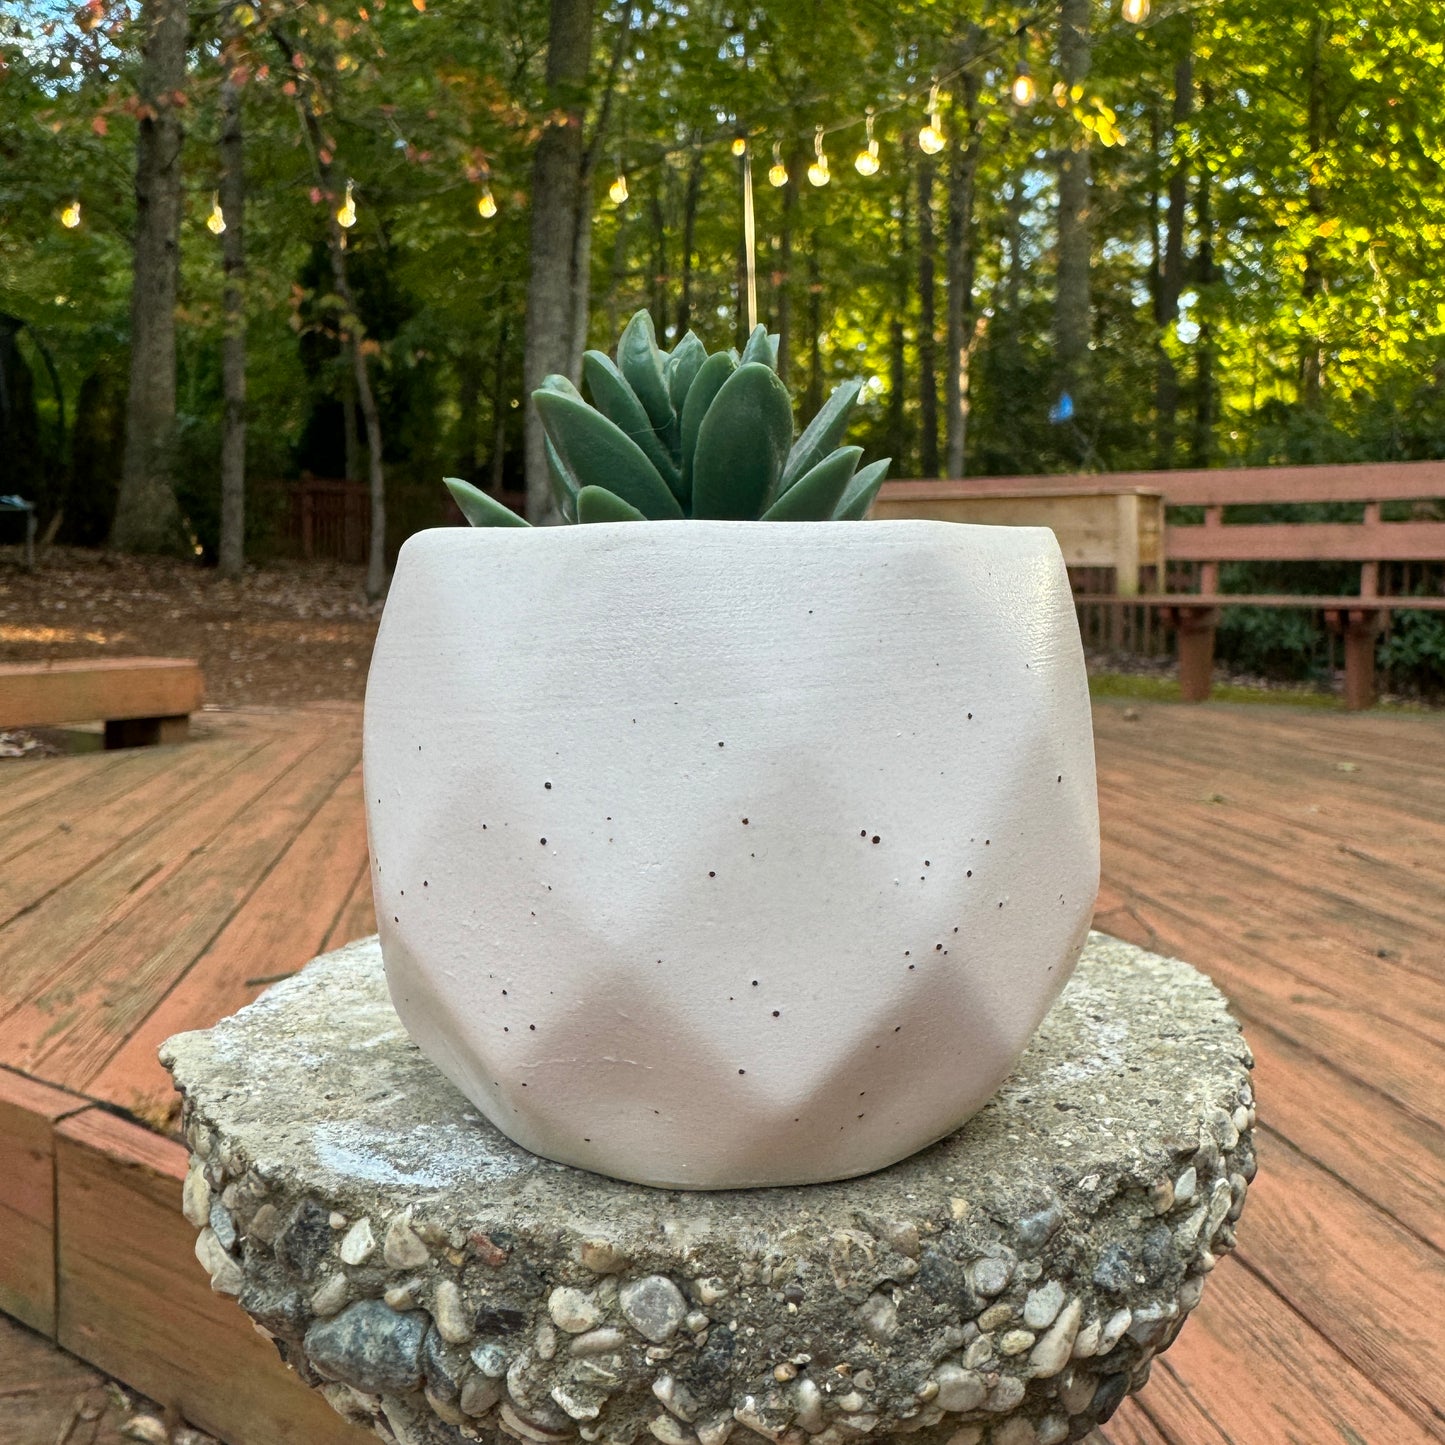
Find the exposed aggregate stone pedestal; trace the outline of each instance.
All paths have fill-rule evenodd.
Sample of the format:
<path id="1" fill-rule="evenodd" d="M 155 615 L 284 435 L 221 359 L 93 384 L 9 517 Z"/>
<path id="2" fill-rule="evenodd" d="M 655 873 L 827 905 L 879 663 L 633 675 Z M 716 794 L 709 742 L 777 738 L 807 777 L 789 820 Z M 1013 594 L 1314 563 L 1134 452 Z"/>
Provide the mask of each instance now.
<path id="1" fill-rule="evenodd" d="M 1251 1055 L 1217 990 L 1191 967 L 1094 934 L 1075 975 L 1007 1084 L 959 1133 L 887 1170 L 838 1184 L 690 1194 L 622 1183 L 531 1156 L 484 1121 L 408 1040 L 389 1002 L 375 939 L 324 957 L 217 1027 L 171 1038 L 161 1053 L 185 1096 L 185 1130 L 193 1155 L 182 1202 L 214 1289 L 234 1296 L 302 1377 L 345 1414 L 401 1445 L 453 1445 L 462 1440 L 667 1445 L 840 1445 L 908 1436 L 919 1445 L 1053 1445 L 1080 1439 L 1147 1379 L 1151 1357 L 1172 1343 L 1234 1231 L 1254 1169 Z"/>

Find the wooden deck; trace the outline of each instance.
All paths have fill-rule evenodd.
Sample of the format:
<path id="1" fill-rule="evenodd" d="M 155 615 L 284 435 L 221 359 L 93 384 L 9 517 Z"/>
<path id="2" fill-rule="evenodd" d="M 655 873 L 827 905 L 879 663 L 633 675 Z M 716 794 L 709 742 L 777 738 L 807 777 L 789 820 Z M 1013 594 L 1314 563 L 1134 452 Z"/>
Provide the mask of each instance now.
<path id="1" fill-rule="evenodd" d="M 1234 1002 L 1258 1058 L 1261 1170 L 1239 1230 L 1240 1249 L 1218 1269 L 1195 1319 L 1104 1433 L 1113 1445 L 1400 1445 L 1445 1440 L 1445 946 L 1445 718 L 1113 704 L 1095 709 L 1105 849 L 1099 927 L 1204 967 Z M 177 1202 L 185 1151 L 162 1131 L 173 1120 L 171 1093 L 154 1048 L 171 1031 L 211 1023 L 320 951 L 372 930 L 359 781 L 359 710 L 339 707 L 203 713 L 186 746 L 0 765 L 0 1307 L 236 1445 L 363 1440 L 286 1374 L 231 1301 L 209 1294 Z"/>

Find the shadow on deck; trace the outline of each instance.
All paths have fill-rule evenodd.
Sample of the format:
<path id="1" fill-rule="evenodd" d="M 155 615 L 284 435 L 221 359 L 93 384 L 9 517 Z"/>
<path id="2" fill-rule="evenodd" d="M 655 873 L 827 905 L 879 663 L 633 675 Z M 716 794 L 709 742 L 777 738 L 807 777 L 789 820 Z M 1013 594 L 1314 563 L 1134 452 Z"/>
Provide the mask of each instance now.
<path id="1" fill-rule="evenodd" d="M 1101 705 L 1095 708 L 1105 864 L 1097 927 L 1204 968 L 1231 998 L 1257 1055 L 1261 1165 L 1234 1256 L 1221 1264 L 1192 1323 L 1104 1433 L 1113 1445 L 1257 1445 L 1335 1441 L 1390 1445 L 1445 1440 L 1438 1382 L 1445 1377 L 1445 1144 L 1440 1107 L 1445 1065 L 1445 720 L 1435 717 L 1295 713 L 1294 709 Z M 206 712 L 188 745 L 0 766 L 0 1307 L 237 1445 L 364 1440 L 288 1374 L 231 1301 L 210 1294 L 178 1205 L 185 1150 L 163 1132 L 173 1120 L 173 1096 L 154 1050 L 169 1033 L 214 1022 L 317 953 L 373 930 L 361 803 L 359 708 Z"/>

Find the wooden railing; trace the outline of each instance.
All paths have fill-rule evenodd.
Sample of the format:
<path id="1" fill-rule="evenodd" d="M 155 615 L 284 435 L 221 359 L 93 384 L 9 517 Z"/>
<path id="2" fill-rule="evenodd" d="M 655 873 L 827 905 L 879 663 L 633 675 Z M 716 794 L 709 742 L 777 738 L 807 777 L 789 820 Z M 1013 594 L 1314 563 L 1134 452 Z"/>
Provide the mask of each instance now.
<path id="1" fill-rule="evenodd" d="M 288 485 L 290 500 L 288 540 L 301 557 L 307 560 L 321 559 L 360 564 L 366 562 L 370 539 L 370 503 L 367 483 L 342 479 L 305 477 Z"/>

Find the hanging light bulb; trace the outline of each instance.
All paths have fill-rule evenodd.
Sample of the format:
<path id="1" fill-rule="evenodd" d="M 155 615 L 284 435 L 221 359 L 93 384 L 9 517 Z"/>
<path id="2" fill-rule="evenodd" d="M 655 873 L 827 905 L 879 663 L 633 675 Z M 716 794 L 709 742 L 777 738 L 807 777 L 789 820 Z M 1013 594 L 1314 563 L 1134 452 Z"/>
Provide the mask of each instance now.
<path id="1" fill-rule="evenodd" d="M 854 162 L 855 168 L 861 176 L 870 177 L 876 174 L 880 168 L 879 151 L 878 143 L 873 134 L 874 114 L 871 106 L 865 114 L 865 146 L 857 155 Z"/>
<path id="2" fill-rule="evenodd" d="M 773 187 L 780 188 L 786 185 L 789 178 L 787 168 L 782 159 L 780 142 L 774 141 L 772 152 L 772 163 L 768 172 L 768 180 Z"/>
<path id="3" fill-rule="evenodd" d="M 217 191 L 213 193 L 213 204 L 205 223 L 209 231 L 214 235 L 220 236 L 226 229 L 226 224 L 223 212 L 220 205 Z"/>
<path id="4" fill-rule="evenodd" d="M 931 86 L 928 103 L 929 121 L 920 131 L 918 137 L 919 148 L 926 154 L 931 155 L 937 154 L 945 147 L 945 140 L 940 121 L 938 97 L 939 85 L 935 81 Z"/>
<path id="5" fill-rule="evenodd" d="M 61 224 L 68 229 L 75 229 L 81 224 L 81 206 L 77 197 L 59 213 Z"/>
<path id="6" fill-rule="evenodd" d="M 735 137 L 731 144 L 731 152 L 734 157 L 740 158 L 746 154 L 748 148 L 748 144 L 746 138 L 740 135 Z"/>
<path id="7" fill-rule="evenodd" d="M 608 194 L 611 201 L 616 205 L 620 206 L 628 200 L 629 193 L 627 181 L 619 160 L 617 176 L 609 187 Z"/>
<path id="8" fill-rule="evenodd" d="M 1012 86 L 1012 96 L 1015 103 L 1021 107 L 1031 106 L 1037 98 L 1037 87 L 1027 62 L 1020 60 Z"/>
<path id="9" fill-rule="evenodd" d="M 1126 22 L 1137 25 L 1143 24 L 1150 14 L 1150 0 L 1122 0 L 1121 11 L 1122 17 Z"/>
<path id="10" fill-rule="evenodd" d="M 498 207 L 489 184 L 484 184 L 482 193 L 477 202 L 477 209 L 482 218 L 490 219 L 496 216 L 498 212 Z"/>
<path id="11" fill-rule="evenodd" d="M 1051 93 L 1054 103 L 1060 108 L 1066 107 L 1069 102 L 1069 88 L 1062 80 L 1054 83 Z"/>
<path id="12" fill-rule="evenodd" d="M 343 205 L 336 211 L 336 220 L 343 229 L 349 229 L 355 225 L 357 216 L 353 190 L 353 182 L 348 178 Z"/>
<path id="13" fill-rule="evenodd" d="M 824 126 L 818 125 L 815 131 L 815 159 L 808 169 L 807 176 L 812 185 L 820 188 L 830 183 L 830 171 L 827 156 L 823 146 Z"/>

